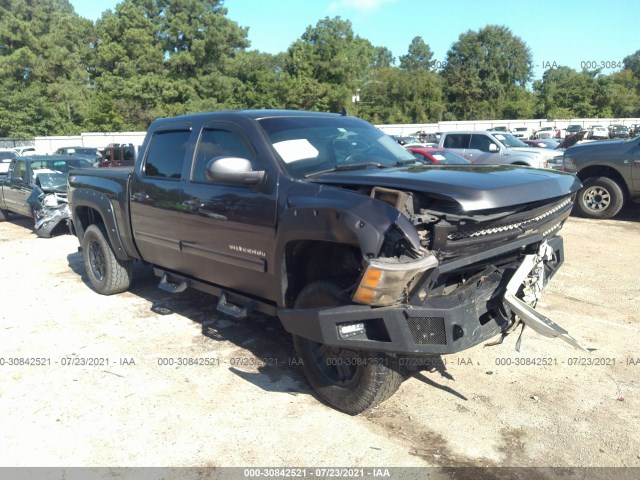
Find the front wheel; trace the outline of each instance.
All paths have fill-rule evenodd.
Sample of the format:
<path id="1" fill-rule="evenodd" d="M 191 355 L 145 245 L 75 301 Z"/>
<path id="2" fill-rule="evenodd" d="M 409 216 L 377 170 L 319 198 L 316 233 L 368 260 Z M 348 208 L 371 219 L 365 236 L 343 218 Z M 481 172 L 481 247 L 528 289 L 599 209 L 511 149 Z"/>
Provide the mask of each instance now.
<path id="1" fill-rule="evenodd" d="M 623 206 L 624 200 L 624 194 L 618 183 L 607 177 L 594 177 L 584 181 L 584 188 L 578 193 L 577 205 L 580 212 L 587 217 L 599 219 L 608 219 L 613 217 L 619 213 Z"/>
<path id="2" fill-rule="evenodd" d="M 4 209 L 0 209 L 0 222 L 6 221 L 7 220 L 9 215 L 9 211 Z"/>
<path id="3" fill-rule="evenodd" d="M 117 258 L 108 240 L 104 229 L 97 225 L 93 224 L 88 227 L 85 232 L 82 244 L 83 256 L 83 260 L 86 271 L 93 288 L 99 293 L 103 295 L 109 295 L 126 291 L 129 287 L 131 283 L 133 267 L 133 262 L 130 260 L 124 261 Z"/>
<path id="4" fill-rule="evenodd" d="M 357 415 L 379 404 L 395 393 L 402 381 L 402 376 L 398 371 L 396 359 L 377 352 L 367 352 L 337 347 L 332 347 L 298 336 L 293 336 L 294 345 L 303 365 L 303 370 L 308 381 L 320 397 L 331 406 L 348 414 Z M 295 308 L 317 308 L 343 305 L 349 302 L 349 298 L 340 287 L 333 283 L 324 281 L 309 283 L 300 293 L 295 303 Z"/>

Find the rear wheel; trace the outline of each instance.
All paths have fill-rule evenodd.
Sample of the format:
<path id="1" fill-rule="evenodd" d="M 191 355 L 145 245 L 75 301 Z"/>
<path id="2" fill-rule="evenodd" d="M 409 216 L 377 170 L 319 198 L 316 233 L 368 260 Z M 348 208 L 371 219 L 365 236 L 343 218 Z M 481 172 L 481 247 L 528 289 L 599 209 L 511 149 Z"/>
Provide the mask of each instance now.
<path id="1" fill-rule="evenodd" d="M 105 295 L 109 295 L 126 291 L 129 287 L 131 283 L 133 264 L 132 260 L 122 261 L 116 257 L 104 231 L 99 225 L 93 224 L 86 229 L 82 244 L 84 265 L 90 281 L 94 289 L 99 293 Z"/>
<path id="2" fill-rule="evenodd" d="M 0 209 L 0 222 L 8 220 L 9 212 L 8 210 Z"/>
<path id="3" fill-rule="evenodd" d="M 620 212 L 624 203 L 624 194 L 621 187 L 613 180 L 607 177 L 595 177 L 583 181 L 584 186 L 578 195 L 577 206 L 581 213 L 587 217 L 599 219 L 606 219 L 611 218 Z"/>
<path id="4" fill-rule="evenodd" d="M 297 353 L 302 360 L 305 376 L 318 395 L 331 406 L 348 414 L 355 415 L 375 406 L 390 397 L 398 388 L 402 381 L 402 376 L 398 371 L 396 360 L 378 352 L 369 352 L 329 346 L 295 335 L 293 339 Z M 333 282 L 318 281 L 309 284 L 300 292 L 295 303 L 295 308 L 316 308 L 343 305 L 350 302 L 349 298 L 341 288 Z"/>

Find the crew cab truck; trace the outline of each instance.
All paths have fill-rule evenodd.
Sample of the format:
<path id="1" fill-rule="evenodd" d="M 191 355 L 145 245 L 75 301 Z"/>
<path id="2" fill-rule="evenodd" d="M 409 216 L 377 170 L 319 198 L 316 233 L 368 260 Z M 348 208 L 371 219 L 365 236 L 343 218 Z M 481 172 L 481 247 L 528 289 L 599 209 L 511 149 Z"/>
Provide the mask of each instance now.
<path id="1" fill-rule="evenodd" d="M 567 172 L 575 173 L 584 186 L 580 191 L 577 198 L 577 208 L 584 216 L 599 219 L 606 219 L 611 218 L 618 214 L 627 200 L 640 202 L 640 136 L 626 140 L 613 140 L 580 144 L 568 148 L 564 153 L 561 168 Z"/>
<path id="2" fill-rule="evenodd" d="M 438 146 L 450 150 L 464 157 L 474 164 L 519 165 L 537 168 L 550 168 L 551 159 L 560 160 L 563 154 L 548 150 L 544 150 L 530 146 L 508 132 L 495 131 L 467 131 L 445 132 L 441 134 Z"/>
<path id="3" fill-rule="evenodd" d="M 332 406 L 349 414 L 361 413 L 392 395 L 403 380 L 402 360 L 462 351 L 507 331 L 521 320 L 544 334 L 575 342 L 566 332 L 531 308 L 546 282 L 563 263 L 563 242 L 557 234 L 569 214 L 580 183 L 572 174 L 510 166 L 424 165 L 380 130 L 362 120 L 344 115 L 313 112 L 259 110 L 211 112 L 156 120 L 150 126 L 133 169 L 74 170 L 70 173 L 68 189 L 73 221 L 88 276 L 95 291 L 109 295 L 129 289 L 133 261 L 140 260 L 153 264 L 162 289 L 177 293 L 191 286 L 216 295 L 218 311 L 241 319 L 258 310 L 278 317 L 292 337 L 305 374 L 320 398 Z"/>

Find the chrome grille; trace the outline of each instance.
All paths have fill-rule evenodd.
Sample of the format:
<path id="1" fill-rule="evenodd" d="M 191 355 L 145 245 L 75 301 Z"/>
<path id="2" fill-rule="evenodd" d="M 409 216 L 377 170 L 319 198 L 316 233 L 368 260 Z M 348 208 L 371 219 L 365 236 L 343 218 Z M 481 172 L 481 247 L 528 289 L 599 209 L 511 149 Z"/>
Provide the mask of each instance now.
<path id="1" fill-rule="evenodd" d="M 449 234 L 447 238 L 450 240 L 455 240 L 480 237 L 513 230 L 526 228 L 527 225 L 534 224 L 544 219 L 553 215 L 571 204 L 572 202 L 571 198 L 567 198 L 567 199 L 548 210 L 532 218 L 518 222 L 495 227 L 478 230 L 456 231 Z"/>

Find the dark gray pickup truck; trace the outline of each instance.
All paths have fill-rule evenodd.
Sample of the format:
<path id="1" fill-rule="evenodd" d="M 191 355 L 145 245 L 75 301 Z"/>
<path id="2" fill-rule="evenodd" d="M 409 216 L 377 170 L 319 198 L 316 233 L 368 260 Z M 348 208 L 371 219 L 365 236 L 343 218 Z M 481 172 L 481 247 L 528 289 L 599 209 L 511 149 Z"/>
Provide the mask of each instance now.
<path id="1" fill-rule="evenodd" d="M 257 110 L 213 112 L 153 121 L 133 169 L 75 170 L 69 175 L 69 198 L 75 230 L 82 246 L 85 267 L 93 287 L 103 295 L 125 291 L 131 283 L 132 262 L 139 259 L 154 265 L 163 290 L 178 293 L 191 286 L 218 296 L 218 310 L 234 317 L 245 317 L 255 310 L 277 316 L 292 336 L 306 376 L 321 399 L 344 412 L 358 414 L 391 396 L 399 386 L 407 365 L 413 360 L 462 351 L 516 327 L 522 321 L 540 333 L 576 344 L 568 333 L 532 308 L 546 283 L 563 262 L 563 242 L 558 233 L 571 210 L 580 182 L 571 174 L 512 166 L 426 166 L 378 129 L 361 120 L 344 115 L 310 112 Z"/>
<path id="2" fill-rule="evenodd" d="M 626 140 L 611 140 L 599 142 L 591 142 L 578 144 L 567 149 L 564 154 L 561 168 L 565 171 L 575 173 L 584 185 L 578 195 L 577 206 L 581 213 L 587 217 L 605 219 L 613 217 L 619 213 L 627 200 L 633 200 L 640 201 L 640 136 Z"/>

